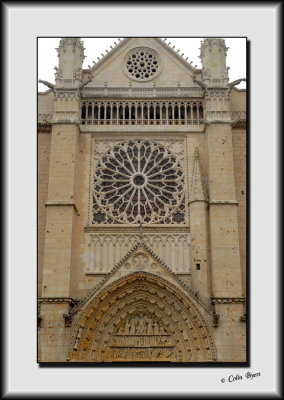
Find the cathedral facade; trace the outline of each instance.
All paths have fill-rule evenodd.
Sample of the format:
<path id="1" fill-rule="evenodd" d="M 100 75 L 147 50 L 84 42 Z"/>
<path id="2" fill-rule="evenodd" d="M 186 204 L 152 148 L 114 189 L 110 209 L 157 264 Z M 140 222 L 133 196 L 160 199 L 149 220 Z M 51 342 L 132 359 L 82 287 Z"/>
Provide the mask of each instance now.
<path id="1" fill-rule="evenodd" d="M 83 70 L 84 50 L 82 39 L 69 37 L 60 39 L 55 84 L 43 81 L 49 90 L 38 94 L 38 362 L 130 362 L 134 361 L 167 362 L 246 362 L 246 91 L 235 87 L 241 80 L 229 82 L 226 60 L 227 49 L 224 39 L 208 38 L 201 41 L 200 56 L 203 69 L 195 68 L 163 40 L 156 38 L 127 38 L 120 41 L 92 67 Z"/>

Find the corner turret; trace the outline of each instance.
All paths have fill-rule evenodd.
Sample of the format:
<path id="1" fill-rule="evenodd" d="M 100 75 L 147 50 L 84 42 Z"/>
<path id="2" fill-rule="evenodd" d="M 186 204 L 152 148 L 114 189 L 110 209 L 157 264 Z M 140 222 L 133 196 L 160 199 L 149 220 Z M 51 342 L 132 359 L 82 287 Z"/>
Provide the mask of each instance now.
<path id="1" fill-rule="evenodd" d="M 226 65 L 226 58 L 228 49 L 225 44 L 225 40 L 217 38 L 206 38 L 201 42 L 200 55 L 201 60 L 202 64 L 202 70 L 203 82 L 208 86 L 227 86 L 229 82 L 228 72 L 229 68 Z"/>
<path id="2" fill-rule="evenodd" d="M 84 50 L 83 43 L 80 38 L 65 37 L 61 39 L 59 45 L 57 49 L 59 58 L 58 67 L 55 67 L 55 75 L 56 87 L 69 86 L 79 86 L 82 81 L 82 67 L 85 56 L 84 55 Z"/>

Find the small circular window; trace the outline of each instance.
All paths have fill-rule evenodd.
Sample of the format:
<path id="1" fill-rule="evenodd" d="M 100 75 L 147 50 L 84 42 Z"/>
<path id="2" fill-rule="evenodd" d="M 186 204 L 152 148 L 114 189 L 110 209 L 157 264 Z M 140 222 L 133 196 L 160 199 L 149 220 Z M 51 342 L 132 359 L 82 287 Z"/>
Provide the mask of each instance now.
<path id="1" fill-rule="evenodd" d="M 161 68 L 161 62 L 160 58 L 156 52 L 152 49 L 148 48 L 135 48 L 128 52 L 124 60 L 126 72 L 132 79 L 142 81 L 146 81 L 151 79 L 155 77 L 160 72 Z"/>

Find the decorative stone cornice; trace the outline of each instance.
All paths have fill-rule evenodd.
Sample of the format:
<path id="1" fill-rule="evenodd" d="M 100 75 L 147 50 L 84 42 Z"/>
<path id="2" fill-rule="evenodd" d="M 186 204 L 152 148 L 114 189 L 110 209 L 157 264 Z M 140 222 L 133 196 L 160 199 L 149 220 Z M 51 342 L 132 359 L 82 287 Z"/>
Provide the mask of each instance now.
<path id="1" fill-rule="evenodd" d="M 203 98 L 203 92 L 202 88 L 196 87 L 165 87 L 161 88 L 153 87 L 136 88 L 132 87 L 86 87 L 82 89 L 82 98 L 137 98 L 199 98 Z"/>
<path id="2" fill-rule="evenodd" d="M 40 304 L 45 303 L 52 304 L 65 303 L 70 305 L 71 306 L 75 306 L 78 302 L 69 297 L 39 297 L 38 299 L 38 303 Z"/>
<path id="3" fill-rule="evenodd" d="M 53 114 L 51 113 L 39 113 L 38 116 L 38 123 L 47 123 L 47 124 L 52 122 L 52 118 Z"/>
<path id="4" fill-rule="evenodd" d="M 225 304 L 242 303 L 246 303 L 246 298 L 242 297 L 212 297 L 212 303 L 213 305 L 218 304 Z"/>
<path id="5" fill-rule="evenodd" d="M 79 100 L 80 98 L 80 90 L 79 92 L 78 88 L 69 88 L 66 87 L 62 88 L 58 88 L 54 91 L 55 95 L 55 102 L 57 99 L 61 99 L 68 100 L 70 99 L 75 100 Z"/>
<path id="6" fill-rule="evenodd" d="M 189 204 L 195 201 L 208 201 L 208 196 L 206 192 L 200 170 L 199 157 L 199 152 L 197 148 L 195 148 L 194 155 L 194 165 L 192 177 L 189 198 Z"/>
<path id="7" fill-rule="evenodd" d="M 155 233 L 157 232 L 173 234 L 174 233 L 185 233 L 189 232 L 189 227 L 187 226 L 174 225 L 170 226 L 161 225 L 143 226 L 143 234 L 151 233 Z M 84 231 L 88 233 L 100 233 L 102 232 L 106 234 L 121 234 L 121 226 L 112 226 L 96 225 L 91 226 L 85 226 Z M 123 231 L 124 235 L 129 234 L 139 233 L 139 224 L 134 225 L 128 224 L 130 225 L 123 225 Z"/>

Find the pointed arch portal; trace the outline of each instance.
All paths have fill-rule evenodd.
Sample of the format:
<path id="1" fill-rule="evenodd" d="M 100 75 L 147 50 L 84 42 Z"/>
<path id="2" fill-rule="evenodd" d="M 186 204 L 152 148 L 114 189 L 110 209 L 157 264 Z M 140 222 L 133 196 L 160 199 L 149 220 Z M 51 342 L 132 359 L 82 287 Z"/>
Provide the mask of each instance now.
<path id="1" fill-rule="evenodd" d="M 214 361 L 216 357 L 212 336 L 205 320 L 191 299 L 172 284 L 157 276 L 140 271 L 118 280 L 111 284 L 91 300 L 75 325 L 70 342 L 68 354 L 68 361 L 89 362 L 102 362 L 155 361 L 188 362 Z"/>

